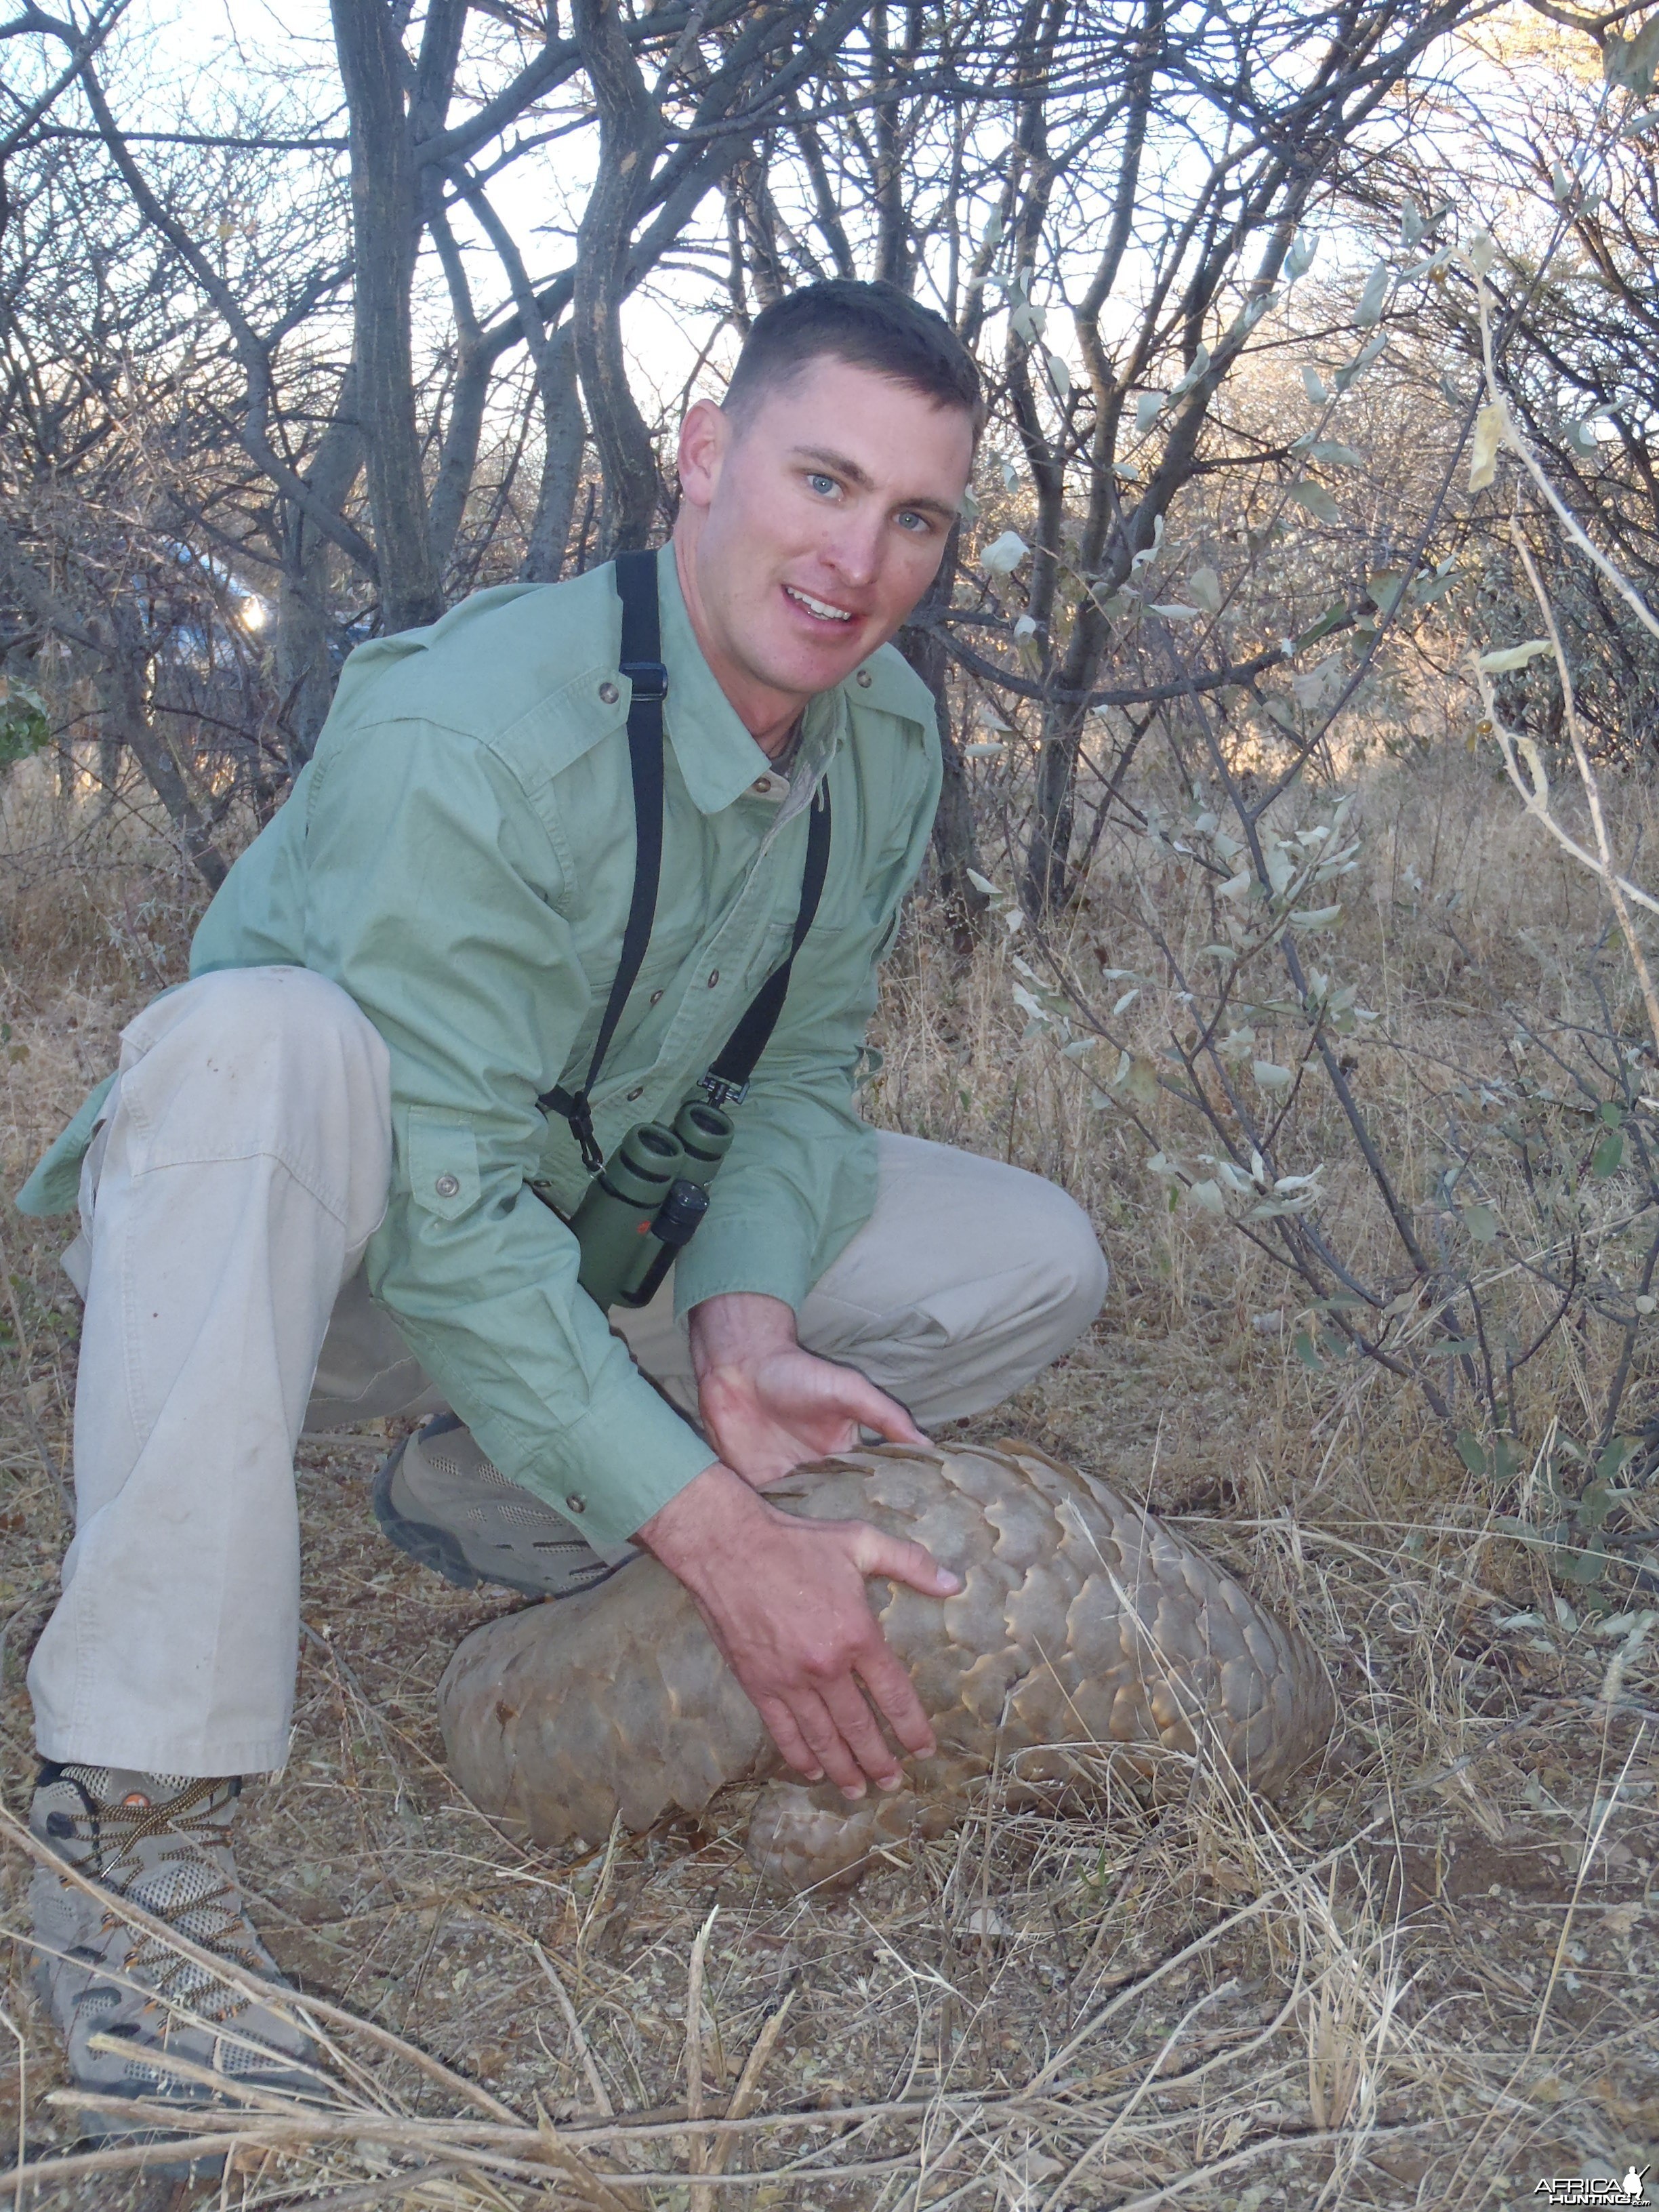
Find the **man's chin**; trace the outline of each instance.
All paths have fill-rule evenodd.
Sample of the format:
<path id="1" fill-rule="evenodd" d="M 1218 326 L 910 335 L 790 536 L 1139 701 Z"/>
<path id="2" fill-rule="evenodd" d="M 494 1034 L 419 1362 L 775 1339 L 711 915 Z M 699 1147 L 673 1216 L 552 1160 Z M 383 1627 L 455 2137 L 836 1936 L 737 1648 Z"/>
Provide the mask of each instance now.
<path id="1" fill-rule="evenodd" d="M 866 626 L 860 623 L 855 638 L 827 637 L 820 643 L 811 639 L 780 641 L 769 654 L 755 656 L 755 664 L 765 666 L 767 681 L 776 690 L 807 698 L 832 689 L 847 679 L 868 658 L 875 645 L 866 639 Z"/>

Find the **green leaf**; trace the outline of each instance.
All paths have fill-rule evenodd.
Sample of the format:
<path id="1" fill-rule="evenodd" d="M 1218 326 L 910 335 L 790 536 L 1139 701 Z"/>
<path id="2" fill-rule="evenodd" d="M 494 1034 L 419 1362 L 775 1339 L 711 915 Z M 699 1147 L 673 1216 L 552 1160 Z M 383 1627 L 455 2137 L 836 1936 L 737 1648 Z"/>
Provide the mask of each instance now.
<path id="1" fill-rule="evenodd" d="M 1604 1135 L 1595 1147 L 1591 1158 L 1591 1173 L 1596 1179 L 1606 1179 L 1617 1172 L 1622 1164 L 1625 1147 L 1625 1139 L 1622 1131 L 1613 1130 Z"/>
<path id="2" fill-rule="evenodd" d="M 1340 522 L 1340 513 L 1329 491 L 1315 480 L 1304 478 L 1289 487 L 1287 497 L 1312 517 L 1328 525 Z"/>
<path id="3" fill-rule="evenodd" d="M 1318 248 L 1318 235 L 1298 228 L 1285 263 L 1285 274 L 1288 281 L 1294 283 L 1311 266 Z"/>
<path id="4" fill-rule="evenodd" d="M 1526 666 L 1535 658 L 1552 653 L 1554 649 L 1548 639 L 1534 639 L 1516 647 L 1486 653 L 1480 656 L 1480 667 L 1487 673 L 1504 673 Z"/>
<path id="5" fill-rule="evenodd" d="M 1158 1103 L 1159 1089 L 1156 1071 L 1149 1061 L 1139 1056 L 1133 1056 L 1124 1075 L 1123 1087 L 1136 1103 L 1149 1107 Z"/>
<path id="6" fill-rule="evenodd" d="M 1293 1340 L 1293 1350 L 1303 1364 L 1313 1372 L 1320 1372 L 1323 1364 L 1311 1336 L 1306 1328 L 1298 1331 Z"/>
<path id="7" fill-rule="evenodd" d="M 1256 1083 L 1264 1091 L 1274 1092 L 1288 1090 L 1293 1079 L 1291 1070 L 1268 1061 L 1258 1060 L 1253 1062 L 1253 1073 Z"/>
<path id="8" fill-rule="evenodd" d="M 1343 623 L 1348 612 L 1346 603 L 1339 602 L 1333 605 L 1309 628 L 1301 633 L 1294 641 L 1294 649 L 1297 653 L 1325 637 Z"/>
<path id="9" fill-rule="evenodd" d="M 1498 1218 L 1494 1208 L 1487 1203 L 1475 1203 L 1462 1208 L 1462 1218 L 1465 1228 L 1474 1241 L 1482 1243 L 1491 1243 L 1496 1240 L 1499 1229 Z"/>
<path id="10" fill-rule="evenodd" d="M 1495 479 L 1497 454 L 1506 427 L 1506 411 L 1501 402 L 1490 402 L 1481 407 L 1477 416 L 1472 443 L 1468 489 L 1473 493 L 1490 487 Z"/>
<path id="11" fill-rule="evenodd" d="M 1390 287 L 1391 278 L 1388 263 L 1379 260 L 1370 273 L 1356 310 L 1356 321 L 1360 328 L 1368 328 L 1376 325 L 1380 319 Z"/>
<path id="12" fill-rule="evenodd" d="M 1212 615 L 1218 613 L 1222 602 L 1222 592 L 1217 572 L 1206 564 L 1194 569 L 1188 580 L 1193 598 L 1204 611 Z"/>
<path id="13" fill-rule="evenodd" d="M 1143 437 L 1147 434 L 1166 402 L 1168 394 L 1162 391 L 1147 391 L 1139 394 L 1137 399 L 1134 426 L 1136 436 Z"/>
<path id="14" fill-rule="evenodd" d="M 1301 372 L 1305 391 L 1311 403 L 1318 406 L 1324 406 L 1333 395 L 1316 369 L 1310 365 L 1304 364 Z"/>
<path id="15" fill-rule="evenodd" d="M 1385 569 L 1375 573 L 1367 579 L 1367 594 L 1381 612 L 1391 616 L 1399 605 L 1408 580 L 1406 571 L 1399 569 Z"/>
<path id="16" fill-rule="evenodd" d="M 1639 1439 L 1621 1436 L 1613 1439 L 1598 1458 L 1595 1468 L 1596 1478 L 1609 1483 L 1615 1482 L 1631 1458 L 1635 1455 L 1639 1448 Z"/>
<path id="17" fill-rule="evenodd" d="M 1305 449 L 1310 458 L 1320 463 L 1361 469 L 1364 465 L 1363 458 L 1354 448 L 1339 441 L 1320 440 L 1310 443 Z"/>

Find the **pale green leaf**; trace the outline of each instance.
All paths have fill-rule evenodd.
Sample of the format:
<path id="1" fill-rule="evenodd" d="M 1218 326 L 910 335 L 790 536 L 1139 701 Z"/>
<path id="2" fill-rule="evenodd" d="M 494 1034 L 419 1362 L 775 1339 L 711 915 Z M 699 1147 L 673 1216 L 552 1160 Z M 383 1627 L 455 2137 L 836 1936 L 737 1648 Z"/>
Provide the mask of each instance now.
<path id="1" fill-rule="evenodd" d="M 1302 479 L 1289 487 L 1288 498 L 1316 520 L 1329 524 L 1335 524 L 1340 521 L 1340 513 L 1329 491 L 1314 479 Z"/>
<path id="2" fill-rule="evenodd" d="M 1479 665 L 1484 672 L 1495 674 L 1509 672 L 1525 666 L 1536 658 L 1551 653 L 1553 649 L 1548 639 L 1534 639 L 1516 647 L 1480 654 Z"/>
<path id="3" fill-rule="evenodd" d="M 1006 530 L 981 551 L 981 566 L 993 574 L 1010 574 L 1027 556 L 1029 549 L 1025 542 L 1015 530 Z"/>
<path id="4" fill-rule="evenodd" d="M 1473 493 L 1490 487 L 1495 479 L 1497 456 L 1506 427 L 1506 410 L 1502 402 L 1493 401 L 1482 406 L 1477 416 L 1471 447 L 1471 459 L 1468 489 Z"/>
<path id="5" fill-rule="evenodd" d="M 1390 287 L 1390 271 L 1386 262 L 1379 261 L 1370 271 L 1356 309 L 1356 321 L 1360 328 L 1368 328 L 1376 325 L 1380 319 Z"/>

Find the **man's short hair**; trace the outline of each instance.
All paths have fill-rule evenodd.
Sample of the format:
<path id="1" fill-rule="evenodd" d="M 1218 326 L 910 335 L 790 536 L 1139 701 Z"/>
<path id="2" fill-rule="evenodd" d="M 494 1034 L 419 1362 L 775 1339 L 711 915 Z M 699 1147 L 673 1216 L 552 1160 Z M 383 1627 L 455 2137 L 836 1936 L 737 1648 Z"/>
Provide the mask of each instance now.
<path id="1" fill-rule="evenodd" d="M 755 319 L 744 344 L 724 398 L 726 409 L 742 416 L 766 391 L 791 383 L 812 360 L 826 356 L 889 379 L 943 407 L 957 407 L 969 415 L 975 441 L 984 425 L 985 411 L 980 374 L 973 359 L 944 318 L 885 281 L 866 282 L 836 278 L 802 287 L 772 303 Z"/>

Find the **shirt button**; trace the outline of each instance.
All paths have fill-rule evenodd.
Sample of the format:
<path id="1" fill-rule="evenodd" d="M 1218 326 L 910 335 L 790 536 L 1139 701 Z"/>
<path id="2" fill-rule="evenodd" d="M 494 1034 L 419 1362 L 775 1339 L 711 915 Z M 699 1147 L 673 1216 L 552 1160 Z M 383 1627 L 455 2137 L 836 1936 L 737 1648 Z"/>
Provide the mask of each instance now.
<path id="1" fill-rule="evenodd" d="M 856 680 L 861 688 L 868 689 L 872 686 L 872 678 L 867 670 L 860 669 L 857 673 Z"/>
<path id="2" fill-rule="evenodd" d="M 653 991 L 650 995 L 648 1004 L 653 1006 L 658 1005 L 665 995 L 664 990 L 659 988 Z"/>
<path id="3" fill-rule="evenodd" d="M 580 1514 L 585 1512 L 586 1501 L 581 1494 L 574 1492 L 568 1495 L 565 1500 L 565 1504 L 568 1510 L 574 1514 Z"/>
<path id="4" fill-rule="evenodd" d="M 616 703 L 620 696 L 618 686 L 613 682 L 607 679 L 600 684 L 599 690 L 599 696 L 603 702 L 608 705 Z"/>
<path id="5" fill-rule="evenodd" d="M 720 981 L 720 971 L 717 968 L 710 972 L 708 981 L 708 988 L 713 989 L 717 986 Z"/>
<path id="6" fill-rule="evenodd" d="M 460 1187 L 459 1181 L 453 1174 L 446 1173 L 437 1177 L 434 1187 L 437 1194 L 445 1199 L 453 1198 L 459 1194 Z"/>
<path id="7" fill-rule="evenodd" d="M 643 1096 L 643 1086 L 632 1089 L 626 1096 L 627 1103 L 635 1103 Z"/>
<path id="8" fill-rule="evenodd" d="M 772 788 L 771 778 L 763 775 L 755 781 L 751 787 L 753 792 L 757 794 L 763 796 L 769 794 Z"/>

